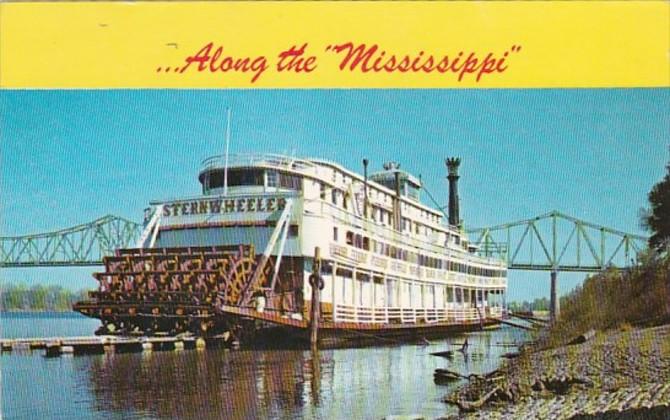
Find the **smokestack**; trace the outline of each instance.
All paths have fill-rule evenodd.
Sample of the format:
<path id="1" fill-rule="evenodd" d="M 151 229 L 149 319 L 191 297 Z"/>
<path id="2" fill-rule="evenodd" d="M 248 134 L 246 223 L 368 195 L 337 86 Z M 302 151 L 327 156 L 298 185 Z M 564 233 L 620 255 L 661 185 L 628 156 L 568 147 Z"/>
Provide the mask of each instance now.
<path id="1" fill-rule="evenodd" d="M 449 193 L 448 211 L 449 213 L 449 224 L 453 226 L 458 226 L 460 222 L 459 211 L 458 181 L 459 177 L 458 172 L 458 168 L 460 164 L 460 158 L 456 157 L 457 158 L 447 158 L 445 162 L 448 169 Z"/>

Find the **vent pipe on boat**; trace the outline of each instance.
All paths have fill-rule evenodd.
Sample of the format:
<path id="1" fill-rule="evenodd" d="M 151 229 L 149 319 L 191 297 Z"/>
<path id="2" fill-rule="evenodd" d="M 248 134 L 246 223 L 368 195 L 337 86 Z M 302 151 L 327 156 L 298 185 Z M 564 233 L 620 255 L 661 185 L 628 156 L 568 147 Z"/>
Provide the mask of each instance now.
<path id="1" fill-rule="evenodd" d="M 400 173 L 399 164 L 395 167 L 395 181 L 396 197 L 394 203 L 395 205 L 394 212 L 395 230 L 400 231 L 402 226 L 401 203 Z"/>
<path id="2" fill-rule="evenodd" d="M 456 157 L 457 158 L 447 158 L 445 162 L 448 169 L 449 193 L 448 212 L 449 210 L 448 218 L 449 224 L 453 226 L 457 226 L 460 224 L 459 209 L 458 182 L 459 177 L 458 170 L 460 163 L 460 158 Z"/>
<path id="3" fill-rule="evenodd" d="M 366 220 L 368 217 L 368 204 L 369 206 L 368 199 L 368 164 L 369 162 L 367 158 L 363 158 L 364 172 L 364 196 L 363 215 Z"/>
<path id="4" fill-rule="evenodd" d="M 384 170 L 393 172 L 394 177 L 395 197 L 393 197 L 393 205 L 392 226 L 394 230 L 400 231 L 402 223 L 401 206 L 400 164 L 396 162 L 386 162 L 383 166 Z"/>

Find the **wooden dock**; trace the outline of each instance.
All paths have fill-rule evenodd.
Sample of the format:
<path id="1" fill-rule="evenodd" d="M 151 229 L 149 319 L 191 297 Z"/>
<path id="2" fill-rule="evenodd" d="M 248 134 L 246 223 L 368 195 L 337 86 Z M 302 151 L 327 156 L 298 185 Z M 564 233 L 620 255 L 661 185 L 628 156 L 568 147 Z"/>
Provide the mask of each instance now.
<path id="1" fill-rule="evenodd" d="M 221 335 L 207 338 L 188 336 L 163 336 L 141 337 L 95 336 L 6 339 L 0 339 L 0 350 L 3 352 L 45 350 L 46 357 L 54 357 L 66 354 L 92 354 L 115 353 L 147 352 L 154 351 L 176 351 L 194 349 L 203 349 L 207 347 L 217 347 L 226 343 L 229 337 Z"/>

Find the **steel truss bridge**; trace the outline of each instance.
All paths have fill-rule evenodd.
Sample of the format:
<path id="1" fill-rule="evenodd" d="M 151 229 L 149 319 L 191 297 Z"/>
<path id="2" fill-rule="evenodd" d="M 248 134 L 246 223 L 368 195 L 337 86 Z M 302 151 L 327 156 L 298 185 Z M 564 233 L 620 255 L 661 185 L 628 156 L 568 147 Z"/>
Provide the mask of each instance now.
<path id="1" fill-rule="evenodd" d="M 591 223 L 554 211 L 549 213 L 526 220 L 489 227 L 468 230 L 470 238 L 479 248 L 479 255 L 506 259 L 509 269 L 554 271 L 599 272 L 610 267 L 621 268 L 629 266 L 640 251 L 646 247 L 647 237 L 627 233 Z"/>
<path id="2" fill-rule="evenodd" d="M 623 268 L 634 265 L 637 254 L 646 247 L 647 237 L 631 234 L 581 220 L 556 211 L 552 212 L 529 219 L 495 226 L 468 230 L 470 237 L 478 247 L 478 253 L 483 256 L 500 258 L 506 260 L 509 269 L 549 271 L 551 280 L 550 309 L 552 320 L 560 314 L 560 305 L 558 295 L 558 271 L 579 272 L 598 272 L 611 268 Z"/>
<path id="3" fill-rule="evenodd" d="M 580 272 L 597 272 L 610 268 L 624 268 L 633 264 L 637 253 L 646 247 L 647 237 L 627 233 L 581 220 L 555 211 L 529 219 L 488 227 L 467 230 L 472 244 L 478 246 L 478 253 L 483 256 L 501 258 L 507 261 L 509 269 L 550 271 L 551 275 L 551 316 L 557 316 L 559 312 L 559 303 L 557 295 L 557 275 L 559 271 Z M 120 217 L 108 215 L 88 223 L 53 232 L 13 237 L 0 237 L 0 267 L 43 267 L 100 265 L 104 256 L 112 255 L 117 248 L 134 247 L 141 235 L 142 225 Z"/>
<path id="4" fill-rule="evenodd" d="M 506 259 L 509 269 L 553 271 L 598 272 L 610 267 L 621 268 L 631 265 L 638 252 L 646 247 L 647 237 L 627 233 L 591 223 L 554 211 L 531 219 L 489 227 L 467 230 L 472 244 L 478 245 L 478 254 L 483 256 Z M 10 237 L 0 237 L 0 267 L 71 266 L 85 266 L 100 265 L 104 256 L 112 255 L 115 249 L 133 247 L 137 242 L 143 229 L 141 224 L 116 216 L 108 215 L 88 223 L 52 232 Z"/>
<path id="5" fill-rule="evenodd" d="M 102 258 L 113 254 L 115 249 L 133 247 L 141 235 L 142 225 L 117 216 L 108 215 L 88 223 L 52 232 L 13 237 L 0 237 L 0 267 L 44 267 L 67 266 L 89 266 L 102 264 Z"/>

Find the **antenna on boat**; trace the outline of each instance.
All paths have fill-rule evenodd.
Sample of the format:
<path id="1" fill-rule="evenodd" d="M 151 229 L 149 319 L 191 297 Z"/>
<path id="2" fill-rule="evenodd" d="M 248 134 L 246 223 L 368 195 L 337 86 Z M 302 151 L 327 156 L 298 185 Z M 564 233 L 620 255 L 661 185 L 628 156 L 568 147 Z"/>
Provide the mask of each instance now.
<path id="1" fill-rule="evenodd" d="M 227 122 L 225 144 L 224 167 L 224 196 L 227 196 L 228 182 L 228 166 L 229 152 L 230 134 L 231 112 L 231 108 L 227 108 Z"/>

